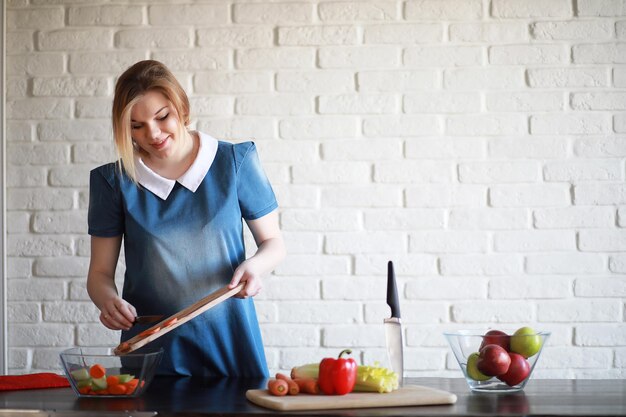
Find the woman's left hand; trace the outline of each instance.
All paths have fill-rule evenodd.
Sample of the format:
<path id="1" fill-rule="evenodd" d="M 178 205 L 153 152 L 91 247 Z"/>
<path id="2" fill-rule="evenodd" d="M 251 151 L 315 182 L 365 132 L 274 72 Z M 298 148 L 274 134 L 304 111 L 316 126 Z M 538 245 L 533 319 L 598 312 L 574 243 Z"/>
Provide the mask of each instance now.
<path id="1" fill-rule="evenodd" d="M 242 298 L 253 297 L 259 293 L 262 288 L 261 272 L 256 270 L 255 259 L 253 258 L 249 258 L 238 266 L 235 270 L 232 278 L 228 286 L 230 288 L 234 288 L 241 282 L 245 282 L 244 288 L 233 297 Z"/>

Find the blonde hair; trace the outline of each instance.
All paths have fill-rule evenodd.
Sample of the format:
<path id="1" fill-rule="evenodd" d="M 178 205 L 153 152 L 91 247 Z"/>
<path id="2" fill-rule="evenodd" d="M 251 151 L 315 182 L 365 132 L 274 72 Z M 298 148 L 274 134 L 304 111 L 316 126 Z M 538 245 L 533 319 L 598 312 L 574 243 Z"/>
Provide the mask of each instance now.
<path id="1" fill-rule="evenodd" d="M 138 152 L 133 142 L 131 131 L 131 114 L 132 108 L 147 91 L 157 91 L 163 94 L 177 112 L 181 135 L 190 123 L 190 106 L 187 94 L 171 72 L 164 64 L 154 60 L 145 60 L 136 63 L 127 69 L 117 80 L 112 108 L 112 122 L 114 139 L 117 153 L 119 158 L 118 162 L 120 170 L 124 172 L 136 183 L 137 179 L 134 158 L 135 153 Z"/>

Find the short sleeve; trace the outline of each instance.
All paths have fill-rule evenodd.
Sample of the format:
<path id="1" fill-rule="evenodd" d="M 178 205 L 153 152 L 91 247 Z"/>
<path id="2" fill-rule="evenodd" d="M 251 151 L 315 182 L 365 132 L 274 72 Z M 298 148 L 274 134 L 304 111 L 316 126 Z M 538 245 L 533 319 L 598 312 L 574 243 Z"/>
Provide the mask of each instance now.
<path id="1" fill-rule="evenodd" d="M 270 183 L 261 166 L 255 144 L 252 142 L 245 142 L 234 146 L 237 175 L 237 189 L 240 208 L 242 213 L 242 217 L 246 220 L 252 220 L 257 219 L 275 210 L 278 206 L 276 198 Z"/>
<path id="2" fill-rule="evenodd" d="M 119 187 L 116 187 L 114 172 L 115 168 L 110 164 L 92 170 L 90 174 L 89 199 L 88 220 L 88 233 L 93 236 L 102 237 L 112 237 L 124 234 L 124 216 Z"/>

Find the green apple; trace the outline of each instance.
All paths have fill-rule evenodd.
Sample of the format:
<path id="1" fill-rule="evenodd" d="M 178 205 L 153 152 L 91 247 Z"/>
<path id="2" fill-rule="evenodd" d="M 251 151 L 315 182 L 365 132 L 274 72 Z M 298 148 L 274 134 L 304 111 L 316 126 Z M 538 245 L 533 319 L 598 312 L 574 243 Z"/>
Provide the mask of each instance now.
<path id="1" fill-rule="evenodd" d="M 510 339 L 510 350 L 523 356 L 528 358 L 536 354 L 541 349 L 542 343 L 541 335 L 538 335 L 536 331 L 529 327 L 522 327 L 513 334 Z"/>
<path id="2" fill-rule="evenodd" d="M 485 375 L 478 370 L 477 365 L 477 361 L 479 358 L 479 352 L 474 352 L 468 357 L 467 364 L 467 375 L 472 379 L 478 381 L 483 381 L 487 380 L 492 377 Z"/>

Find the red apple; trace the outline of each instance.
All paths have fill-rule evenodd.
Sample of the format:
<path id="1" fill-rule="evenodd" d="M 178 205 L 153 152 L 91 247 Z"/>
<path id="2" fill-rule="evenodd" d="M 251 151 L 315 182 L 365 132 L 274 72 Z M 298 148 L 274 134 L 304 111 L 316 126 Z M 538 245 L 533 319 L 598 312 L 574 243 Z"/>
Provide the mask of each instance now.
<path id="1" fill-rule="evenodd" d="M 526 379 L 530 373 L 530 365 L 528 361 L 522 355 L 515 353 L 511 352 L 509 354 L 511 361 L 507 373 L 497 376 L 500 380 L 511 386 L 517 385 Z"/>
<path id="2" fill-rule="evenodd" d="M 485 346 L 489 344 L 495 344 L 500 346 L 506 350 L 506 351 L 510 351 L 510 336 L 505 333 L 505 332 L 497 330 L 490 330 L 483 336 L 483 340 L 479 348 L 479 350 Z"/>
<path id="3" fill-rule="evenodd" d="M 508 371 L 511 360 L 509 354 L 505 349 L 498 345 L 492 344 L 488 344 L 479 351 L 479 357 L 476 365 L 478 369 L 482 374 L 490 376 L 497 376 L 505 374 Z"/>

